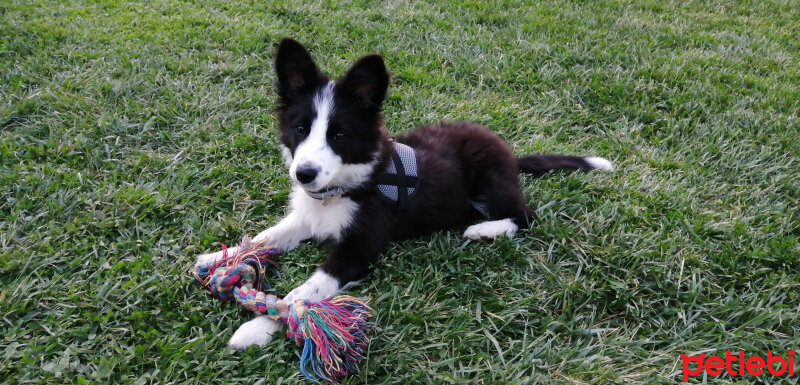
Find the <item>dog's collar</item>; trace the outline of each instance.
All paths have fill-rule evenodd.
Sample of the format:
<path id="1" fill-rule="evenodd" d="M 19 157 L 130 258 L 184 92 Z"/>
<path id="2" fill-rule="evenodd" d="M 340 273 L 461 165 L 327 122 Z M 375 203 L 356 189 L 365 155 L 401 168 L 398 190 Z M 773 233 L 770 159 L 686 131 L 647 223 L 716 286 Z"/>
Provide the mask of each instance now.
<path id="1" fill-rule="evenodd" d="M 340 198 L 344 196 L 347 196 L 347 192 L 342 187 L 338 186 L 333 186 L 317 192 L 312 192 L 305 190 L 306 194 L 312 198 L 323 201 L 323 204 L 327 204 L 329 202 L 334 199 Z"/>

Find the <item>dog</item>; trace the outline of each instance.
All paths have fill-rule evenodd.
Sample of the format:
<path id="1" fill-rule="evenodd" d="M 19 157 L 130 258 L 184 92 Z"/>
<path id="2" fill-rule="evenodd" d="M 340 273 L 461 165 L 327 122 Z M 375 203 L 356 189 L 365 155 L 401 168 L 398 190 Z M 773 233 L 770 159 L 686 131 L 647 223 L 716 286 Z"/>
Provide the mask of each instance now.
<path id="1" fill-rule="evenodd" d="M 418 237 L 440 230 L 465 228 L 476 215 L 484 214 L 486 221 L 466 227 L 463 237 L 474 240 L 512 236 L 536 219 L 536 212 L 526 205 L 519 184 L 519 173 L 540 175 L 552 170 L 613 170 L 612 164 L 604 158 L 555 155 L 534 155 L 518 158 L 501 138 L 486 127 L 472 123 L 443 123 L 423 126 L 393 139 L 384 126 L 381 112 L 390 78 L 382 57 L 376 54 L 361 57 L 340 79 L 332 80 L 321 72 L 304 46 L 287 37 L 278 46 L 275 61 L 278 97 L 276 111 L 283 153 L 292 182 L 288 214 L 278 223 L 254 237 L 255 241 L 268 239 L 284 251 L 290 251 L 306 239 L 331 240 L 334 245 L 326 260 L 310 278 L 285 296 L 286 302 L 301 299 L 316 301 L 331 297 L 366 277 L 381 253 L 394 241 Z M 241 325 L 228 342 L 231 347 L 238 349 L 267 344 L 282 326 L 264 315 Z M 199 256 L 195 265 L 209 265 L 222 257 L 222 252 Z"/>

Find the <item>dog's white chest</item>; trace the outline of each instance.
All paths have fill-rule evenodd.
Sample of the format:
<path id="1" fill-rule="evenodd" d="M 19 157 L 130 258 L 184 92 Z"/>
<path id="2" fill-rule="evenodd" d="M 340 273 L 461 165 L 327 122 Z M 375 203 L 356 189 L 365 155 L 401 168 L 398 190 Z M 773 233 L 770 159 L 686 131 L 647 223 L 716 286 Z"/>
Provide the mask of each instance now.
<path id="1" fill-rule="evenodd" d="M 298 218 L 311 232 L 312 237 L 321 240 L 328 239 L 341 240 L 344 232 L 347 228 L 352 223 L 358 209 L 358 204 L 347 197 L 341 198 L 333 198 L 327 201 L 313 198 L 307 195 L 303 189 L 298 186 L 293 186 L 290 205 L 293 213 L 296 213 Z"/>

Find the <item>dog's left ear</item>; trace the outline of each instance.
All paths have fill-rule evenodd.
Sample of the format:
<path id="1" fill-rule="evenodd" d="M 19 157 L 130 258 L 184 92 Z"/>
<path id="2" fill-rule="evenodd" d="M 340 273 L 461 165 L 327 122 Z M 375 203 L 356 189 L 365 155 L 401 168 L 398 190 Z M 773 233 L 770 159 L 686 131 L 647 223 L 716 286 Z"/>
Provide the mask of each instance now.
<path id="1" fill-rule="evenodd" d="M 385 98 L 389 82 L 389 75 L 386 69 L 383 59 L 380 55 L 374 54 L 363 57 L 357 61 L 349 70 L 341 81 L 341 89 L 344 94 L 348 95 L 356 100 L 360 107 L 365 108 L 379 108 Z"/>

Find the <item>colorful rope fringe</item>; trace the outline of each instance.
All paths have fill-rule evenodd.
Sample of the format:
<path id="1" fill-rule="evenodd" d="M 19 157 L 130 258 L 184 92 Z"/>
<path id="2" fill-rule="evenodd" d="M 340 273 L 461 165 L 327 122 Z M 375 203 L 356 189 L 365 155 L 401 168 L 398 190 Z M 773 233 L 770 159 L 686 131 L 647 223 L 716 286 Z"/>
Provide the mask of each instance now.
<path id="1" fill-rule="evenodd" d="M 265 241 L 253 243 L 245 237 L 234 256 L 227 256 L 227 248 L 223 247 L 223 258 L 212 266 L 201 266 L 195 272 L 195 277 L 198 282 L 209 289 L 213 296 L 224 301 L 236 300 L 244 307 L 260 315 L 266 315 L 275 320 L 288 324 L 287 337 L 303 347 L 300 365 L 300 372 L 310 380 L 336 382 L 344 376 L 358 371 L 358 363 L 362 358 L 368 343 L 366 331 L 368 327 L 367 319 L 371 316 L 368 300 L 349 296 L 340 296 L 316 302 L 300 300 L 290 304 L 271 294 L 265 294 L 262 290 L 266 286 L 264 275 L 267 265 L 278 266 L 271 258 L 282 252 Z"/>

